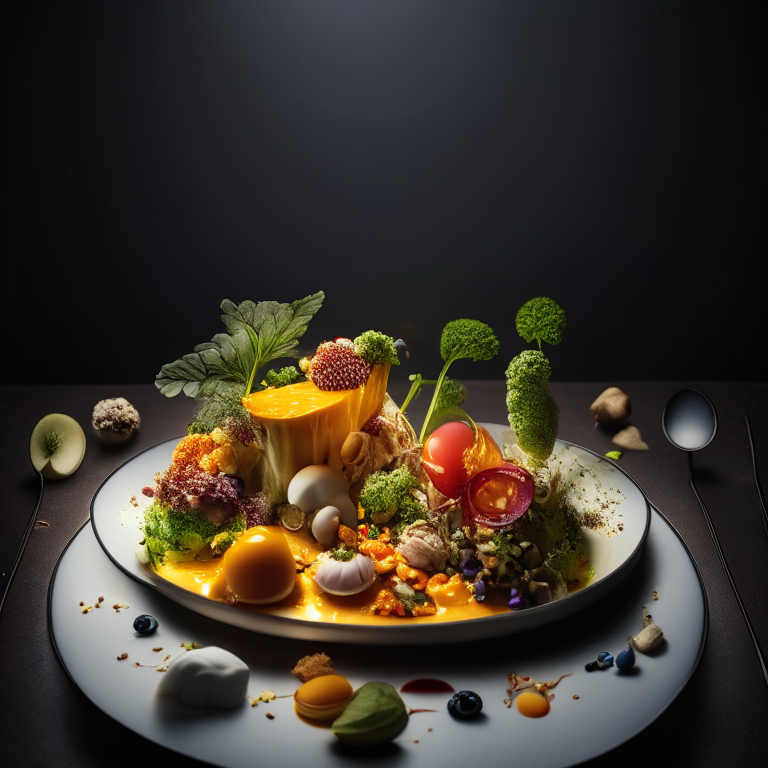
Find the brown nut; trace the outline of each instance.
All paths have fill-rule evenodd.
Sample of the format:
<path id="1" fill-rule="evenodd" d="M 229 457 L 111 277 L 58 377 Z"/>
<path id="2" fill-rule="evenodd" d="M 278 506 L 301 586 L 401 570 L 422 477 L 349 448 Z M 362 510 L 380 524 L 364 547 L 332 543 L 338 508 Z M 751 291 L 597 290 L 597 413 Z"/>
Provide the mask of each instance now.
<path id="1" fill-rule="evenodd" d="M 348 466 L 354 465 L 363 459 L 365 455 L 370 437 L 367 433 L 359 432 L 351 432 L 344 441 L 340 453 L 340 457 L 343 465 Z"/>
<path id="2" fill-rule="evenodd" d="M 609 424 L 622 424 L 631 414 L 631 404 L 629 396 L 618 387 L 609 387 L 602 392 L 590 407 L 590 411 L 596 423 Z"/>

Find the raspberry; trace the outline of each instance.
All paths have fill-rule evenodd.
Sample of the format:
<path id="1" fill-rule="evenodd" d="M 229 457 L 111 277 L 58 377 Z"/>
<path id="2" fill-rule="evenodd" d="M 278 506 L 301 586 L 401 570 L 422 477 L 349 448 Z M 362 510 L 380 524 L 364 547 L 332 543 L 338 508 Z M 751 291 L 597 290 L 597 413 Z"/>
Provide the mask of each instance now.
<path id="1" fill-rule="evenodd" d="M 361 358 L 350 348 L 345 344 L 337 342 L 325 342 L 319 346 L 310 363 L 308 377 L 318 388 L 324 391 L 339 391 L 355 389 L 368 381 L 371 371 L 371 365 Z"/>

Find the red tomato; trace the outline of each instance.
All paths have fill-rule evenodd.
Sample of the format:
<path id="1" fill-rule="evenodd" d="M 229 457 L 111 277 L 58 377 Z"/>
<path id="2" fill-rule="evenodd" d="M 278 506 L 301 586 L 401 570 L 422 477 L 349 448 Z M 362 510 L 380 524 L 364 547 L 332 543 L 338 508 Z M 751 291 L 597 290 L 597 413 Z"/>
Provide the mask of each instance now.
<path id="1" fill-rule="evenodd" d="M 447 422 L 436 429 L 425 441 L 422 454 L 422 465 L 436 489 L 449 498 L 459 498 L 468 479 L 464 458 L 466 451 L 475 445 L 475 436 L 471 427 L 463 422 Z"/>

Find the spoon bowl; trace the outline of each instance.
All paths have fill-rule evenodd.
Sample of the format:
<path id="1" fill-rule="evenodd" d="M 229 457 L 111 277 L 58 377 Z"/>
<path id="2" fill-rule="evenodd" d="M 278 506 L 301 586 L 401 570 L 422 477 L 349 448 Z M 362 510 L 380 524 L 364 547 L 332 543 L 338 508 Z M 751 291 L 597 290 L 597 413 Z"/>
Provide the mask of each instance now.
<path id="1" fill-rule="evenodd" d="M 716 435 L 718 424 L 716 412 L 712 402 L 700 391 L 693 389 L 683 389 L 676 393 L 668 402 L 662 416 L 662 427 L 667 438 L 673 445 L 681 450 L 690 452 L 699 450 L 710 444 Z"/>

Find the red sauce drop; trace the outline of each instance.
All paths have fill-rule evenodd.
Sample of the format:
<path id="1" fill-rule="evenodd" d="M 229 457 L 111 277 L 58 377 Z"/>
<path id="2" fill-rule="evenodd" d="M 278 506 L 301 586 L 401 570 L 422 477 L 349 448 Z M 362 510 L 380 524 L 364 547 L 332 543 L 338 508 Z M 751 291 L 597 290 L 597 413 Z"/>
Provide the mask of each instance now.
<path id="1" fill-rule="evenodd" d="M 456 691 L 451 685 L 439 679 L 431 678 L 419 678 L 407 682 L 400 688 L 400 692 L 421 693 L 452 693 Z"/>

